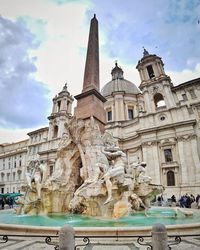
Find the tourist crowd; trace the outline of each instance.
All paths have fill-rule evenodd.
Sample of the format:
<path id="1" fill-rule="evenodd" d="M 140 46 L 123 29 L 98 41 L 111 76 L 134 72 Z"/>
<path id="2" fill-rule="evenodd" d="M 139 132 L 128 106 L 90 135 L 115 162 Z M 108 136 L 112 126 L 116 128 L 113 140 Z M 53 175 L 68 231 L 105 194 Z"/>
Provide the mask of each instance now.
<path id="1" fill-rule="evenodd" d="M 186 194 L 181 196 L 180 199 L 176 199 L 175 195 L 172 195 L 171 198 L 167 199 L 167 202 L 165 202 L 162 195 L 157 197 L 157 205 L 160 206 L 167 205 L 172 206 L 179 206 L 183 208 L 191 208 L 192 203 L 196 204 L 197 208 L 200 209 L 200 195 L 199 193 L 196 197 L 192 194 L 190 194 L 190 195 L 186 193 Z"/>
<path id="2" fill-rule="evenodd" d="M 14 202 L 14 198 L 10 197 L 5 197 L 7 198 L 0 197 L 0 209 L 4 209 L 5 207 L 8 208 L 13 208 Z"/>

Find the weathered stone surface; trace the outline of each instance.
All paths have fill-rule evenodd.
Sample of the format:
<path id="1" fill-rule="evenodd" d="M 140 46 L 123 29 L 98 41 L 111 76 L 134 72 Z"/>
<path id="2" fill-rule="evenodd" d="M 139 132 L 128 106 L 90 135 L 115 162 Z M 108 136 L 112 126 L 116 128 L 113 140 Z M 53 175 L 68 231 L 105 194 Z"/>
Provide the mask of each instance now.
<path id="1" fill-rule="evenodd" d="M 51 176 L 46 176 L 46 164 L 37 161 L 31 163 L 27 177 L 26 195 L 18 211 L 19 214 L 23 213 L 28 214 L 45 214 L 53 212 L 68 212 L 84 214 L 91 216 L 95 216 L 119 218 L 128 215 L 130 211 L 136 211 L 145 209 L 149 201 L 154 198 L 154 195 L 163 191 L 162 187 L 150 184 L 151 179 L 145 175 L 145 167 L 141 164 L 135 164 L 129 165 L 126 154 L 119 148 L 117 140 L 112 137 L 108 132 L 102 135 L 98 125 L 94 118 L 90 116 L 90 119 L 84 120 L 74 118 L 67 124 L 61 141 L 58 148 L 54 171 Z"/>

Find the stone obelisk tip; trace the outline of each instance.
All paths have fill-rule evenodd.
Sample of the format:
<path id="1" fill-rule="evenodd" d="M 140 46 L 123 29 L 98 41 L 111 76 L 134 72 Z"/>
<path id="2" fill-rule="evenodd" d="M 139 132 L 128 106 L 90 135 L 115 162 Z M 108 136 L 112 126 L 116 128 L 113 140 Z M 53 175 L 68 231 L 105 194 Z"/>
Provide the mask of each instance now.
<path id="1" fill-rule="evenodd" d="M 86 59 L 84 76 L 82 93 L 74 97 L 77 99 L 77 106 L 75 111 L 75 115 L 77 119 L 84 119 L 84 120 L 88 119 L 92 116 L 98 124 L 102 132 L 104 131 L 104 127 L 106 123 L 106 116 L 103 103 L 107 100 L 99 93 L 99 52 L 98 29 L 98 21 L 96 18 L 96 13 L 91 20 L 90 25 L 90 29 L 88 43 L 87 54 Z"/>
<path id="2" fill-rule="evenodd" d="M 89 36 L 88 42 L 87 55 L 86 59 L 84 77 L 83 84 L 83 88 L 82 92 L 89 91 L 87 90 L 96 89 L 98 92 L 99 90 L 99 49 L 98 30 L 98 22 L 96 18 L 96 14 L 94 14 L 94 16 L 91 20 Z"/>

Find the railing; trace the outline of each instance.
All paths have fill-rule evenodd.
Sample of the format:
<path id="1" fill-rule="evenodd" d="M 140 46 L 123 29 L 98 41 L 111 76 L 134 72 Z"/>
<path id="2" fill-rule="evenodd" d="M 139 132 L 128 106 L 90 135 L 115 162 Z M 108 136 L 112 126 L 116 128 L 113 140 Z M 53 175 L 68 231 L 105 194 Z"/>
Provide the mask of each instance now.
<path id="1" fill-rule="evenodd" d="M 153 248 L 151 242 L 151 235 L 145 236 L 138 235 L 136 236 L 127 235 L 129 236 L 123 235 L 107 236 L 101 235 L 97 235 L 93 236 L 89 235 L 91 236 L 75 236 L 75 240 L 79 242 L 75 247 L 74 250 L 80 250 L 80 247 L 85 247 L 91 245 L 89 244 L 97 245 L 101 245 L 98 240 L 98 243 L 94 243 L 96 239 L 100 239 L 104 240 L 104 246 L 105 244 L 105 239 L 112 239 L 114 244 L 116 241 L 120 242 L 120 239 L 121 240 L 128 239 L 129 244 L 132 243 L 137 243 L 142 246 L 146 246 L 148 250 L 152 250 Z M 31 240 L 34 238 L 39 238 L 43 239 L 45 244 L 52 246 L 55 250 L 59 250 L 59 235 L 52 235 L 48 236 L 40 235 L 30 235 L 10 234 L 6 234 L 4 235 L 0 235 L 0 244 L 6 243 L 10 240 L 14 238 L 31 238 Z M 191 238 L 200 237 L 200 234 L 189 234 L 185 235 L 168 235 L 168 250 L 172 249 L 171 246 L 174 246 L 179 244 L 182 242 L 182 238 Z M 121 241 L 125 246 L 128 243 L 125 241 Z M 79 241 L 82 240 L 82 243 Z"/>
<path id="2" fill-rule="evenodd" d="M 14 238 L 40 238 L 44 239 L 44 243 L 48 244 L 46 245 L 50 245 L 54 246 L 54 248 L 55 250 L 59 250 L 59 244 L 58 240 L 59 236 L 57 235 L 50 236 L 32 235 L 24 235 L 14 234 L 16 235 L 12 234 L 10 235 L 6 234 L 8 235 L 0 235 L 0 244 L 5 243 L 6 243 L 10 240 Z M 53 241 L 52 239 L 57 239 L 57 241 Z"/>

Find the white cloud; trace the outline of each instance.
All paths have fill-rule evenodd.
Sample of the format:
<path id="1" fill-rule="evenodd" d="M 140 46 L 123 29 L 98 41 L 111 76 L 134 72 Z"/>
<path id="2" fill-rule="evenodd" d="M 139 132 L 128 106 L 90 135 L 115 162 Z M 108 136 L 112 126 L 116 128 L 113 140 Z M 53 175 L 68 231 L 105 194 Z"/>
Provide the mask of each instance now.
<path id="1" fill-rule="evenodd" d="M 35 64 L 35 58 L 29 57 L 28 52 L 30 48 L 36 48 L 34 41 L 34 36 L 30 33 L 23 21 L 12 21 L 6 18 L 0 17 L 0 45 L 1 49 L 0 58 L 0 110 L 0 127 L 17 128 L 24 128 L 36 126 L 43 123 L 45 119 L 44 116 L 48 108 L 48 100 L 46 96 L 48 92 L 44 85 L 40 82 L 34 79 L 33 75 L 36 70 Z"/>
<path id="2" fill-rule="evenodd" d="M 191 70 L 185 69 L 179 72 L 173 71 L 167 71 L 167 73 L 171 78 L 172 81 L 174 85 L 175 86 L 185 82 L 189 81 L 193 79 L 198 78 L 200 77 L 200 63 L 198 64 L 197 64 L 194 70 Z"/>
<path id="3" fill-rule="evenodd" d="M 45 0 L 36 0 L 32 1 L 22 0 L 18 0 L 14 9 L 12 0 L 1 0 L 0 6 L 2 15 L 15 19 L 15 18 L 24 16 L 29 28 L 39 36 L 45 39 L 40 41 L 42 43 L 39 49 L 32 51 L 31 55 L 37 57 L 36 63 L 37 67 L 36 78 L 41 81 L 47 84 L 51 92 L 51 98 L 60 91 L 66 81 L 69 83 L 70 89 L 73 95 L 78 94 L 81 90 L 82 84 L 85 54 L 80 54 L 80 47 L 87 47 L 88 28 L 90 23 L 86 23 L 85 16 L 86 11 L 89 6 L 89 1 L 77 1 L 74 5 L 73 1 L 66 4 L 59 5 L 52 1 L 52 2 Z M 39 34 L 39 24 L 36 20 L 41 20 L 40 25 L 43 25 L 43 34 Z"/>
<path id="4" fill-rule="evenodd" d="M 28 129 L 7 129 L 1 128 L 0 131 L 0 144 L 7 143 L 17 142 L 20 141 L 28 139 L 27 133 L 31 131 Z"/>

